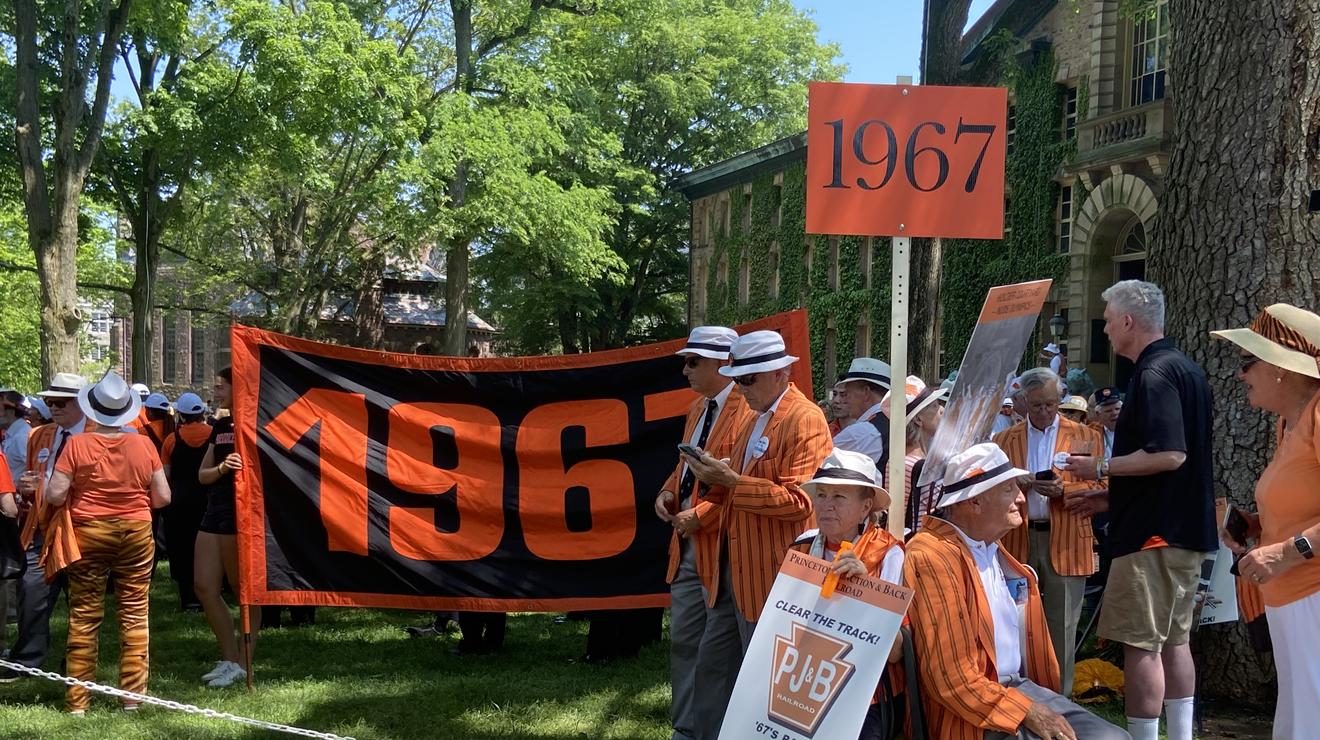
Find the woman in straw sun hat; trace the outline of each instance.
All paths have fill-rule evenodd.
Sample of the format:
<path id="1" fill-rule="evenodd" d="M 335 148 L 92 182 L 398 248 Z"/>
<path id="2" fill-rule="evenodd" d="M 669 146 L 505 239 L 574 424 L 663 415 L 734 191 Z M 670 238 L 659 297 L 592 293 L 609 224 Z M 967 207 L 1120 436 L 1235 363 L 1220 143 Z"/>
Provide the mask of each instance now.
<path id="1" fill-rule="evenodd" d="M 1213 336 L 1233 342 L 1240 351 L 1239 379 L 1243 382 L 1249 404 L 1278 416 L 1279 440 L 1273 456 L 1256 485 L 1255 498 L 1259 516 L 1247 515 L 1251 525 L 1248 536 L 1257 540 L 1250 550 L 1221 530 L 1221 539 L 1237 553 L 1243 553 L 1239 566 L 1240 576 L 1260 586 L 1277 662 L 1279 692 L 1273 729 L 1275 739 L 1307 736 L 1320 722 L 1320 610 L 1320 559 L 1315 558 L 1313 548 L 1320 548 L 1320 424 L 1320 315 L 1280 302 L 1262 310 L 1250 327 L 1211 332 Z"/>
<path id="2" fill-rule="evenodd" d="M 70 437 L 54 468 L 45 498 L 48 506 L 69 506 L 80 557 L 65 568 L 69 587 L 69 615 L 66 659 L 69 676 L 92 681 L 96 674 L 98 636 L 108 579 L 113 576 L 120 632 L 120 688 L 137 693 L 146 692 L 148 679 L 148 597 L 154 559 L 151 510 L 169 504 L 170 492 L 157 452 L 145 435 L 123 433 L 122 427 L 137 417 L 142 401 L 113 370 L 95 384 L 84 386 L 78 393 L 78 404 L 88 421 L 85 433 Z M 89 690 L 74 686 L 66 691 L 66 709 L 80 715 L 91 705 Z M 137 709 L 137 703 L 124 701 L 125 710 Z"/>
<path id="3" fill-rule="evenodd" d="M 833 571 L 843 577 L 870 576 L 901 584 L 904 558 L 901 544 L 877 523 L 877 514 L 888 509 L 891 497 L 879 482 L 879 473 L 871 457 L 863 453 L 835 449 L 824 461 L 810 480 L 802 484 L 803 491 L 813 499 L 818 528 L 808 530 L 794 541 L 792 549 L 833 563 Z M 889 739 L 901 728 L 903 703 L 898 697 L 902 695 L 901 671 L 886 670 L 876 690 L 860 735 L 861 740 Z M 895 640 L 888 658 L 888 664 L 896 664 L 901 658 L 901 638 Z M 853 548 L 841 550 L 841 543 L 850 542 Z"/>

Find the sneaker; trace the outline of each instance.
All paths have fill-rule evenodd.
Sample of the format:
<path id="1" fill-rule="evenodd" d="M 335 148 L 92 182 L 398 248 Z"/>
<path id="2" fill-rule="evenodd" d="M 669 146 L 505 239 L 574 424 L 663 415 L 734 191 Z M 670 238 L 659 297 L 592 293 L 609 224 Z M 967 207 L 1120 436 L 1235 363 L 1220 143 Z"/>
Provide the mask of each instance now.
<path id="1" fill-rule="evenodd" d="M 0 669 L 0 684 L 7 684 L 16 682 L 26 674 L 21 674 L 11 669 Z"/>
<path id="2" fill-rule="evenodd" d="M 216 662 L 211 670 L 201 676 L 202 682 L 208 682 L 220 676 L 225 673 L 228 665 L 238 665 L 228 661 L 222 660 Z"/>
<path id="3" fill-rule="evenodd" d="M 246 678 L 247 673 L 242 667 L 235 663 L 227 662 L 226 671 L 207 683 L 209 687 L 217 688 L 229 686 L 236 682 Z"/>

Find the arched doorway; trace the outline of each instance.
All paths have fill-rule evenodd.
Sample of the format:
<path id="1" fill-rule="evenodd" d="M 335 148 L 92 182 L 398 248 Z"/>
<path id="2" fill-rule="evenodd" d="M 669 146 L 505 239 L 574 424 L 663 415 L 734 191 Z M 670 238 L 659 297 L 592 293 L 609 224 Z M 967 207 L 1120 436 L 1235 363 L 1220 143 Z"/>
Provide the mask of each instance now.
<path id="1" fill-rule="evenodd" d="M 1074 322 L 1071 328 L 1077 345 L 1087 348 L 1081 363 L 1096 384 L 1101 386 L 1112 384 L 1124 389 L 1131 374 L 1131 362 L 1115 356 L 1103 331 L 1104 290 L 1119 280 L 1144 279 L 1147 235 L 1158 206 L 1154 192 L 1145 180 L 1133 174 L 1119 174 L 1106 179 L 1092 189 L 1079 210 L 1073 233 L 1073 256 L 1081 257 L 1084 268 L 1071 287 L 1072 303 L 1085 318 L 1084 322 Z"/>

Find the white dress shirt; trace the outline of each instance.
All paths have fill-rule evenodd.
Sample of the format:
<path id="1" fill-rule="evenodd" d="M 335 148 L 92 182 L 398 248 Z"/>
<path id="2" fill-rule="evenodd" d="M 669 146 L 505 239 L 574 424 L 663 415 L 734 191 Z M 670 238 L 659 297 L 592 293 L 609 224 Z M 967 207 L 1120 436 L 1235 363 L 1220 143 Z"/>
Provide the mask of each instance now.
<path id="1" fill-rule="evenodd" d="M 1056 446 L 1060 418 L 1056 415 L 1050 426 L 1043 430 L 1037 430 L 1028 418 L 1027 425 L 1028 471 L 1034 473 L 1052 469 Z M 1049 499 L 1034 491 L 1027 492 L 1028 513 L 1029 519 L 1033 521 L 1049 520 Z"/>
<path id="2" fill-rule="evenodd" d="M 732 380 L 713 399 L 703 398 L 703 406 L 710 400 L 714 400 L 716 404 L 714 416 L 711 422 L 711 429 L 713 429 L 730 395 L 734 385 Z M 705 423 L 705 419 L 708 409 L 704 408 L 702 414 L 698 419 L 691 435 L 687 441 L 691 446 L 697 446 L 702 428 Z M 680 473 L 679 480 L 681 481 L 683 476 L 687 474 L 688 466 L 684 460 Z M 689 508 L 690 497 L 681 503 L 681 508 L 685 510 Z M 680 458 L 685 460 L 685 456 L 680 454 Z"/>
<path id="3" fill-rule="evenodd" d="M 787 387 L 769 408 L 764 412 L 760 414 L 755 422 L 746 446 L 740 472 L 746 471 L 754 455 L 756 445 L 762 437 L 767 426 L 777 409 L 784 396 L 788 391 Z"/>
<path id="4" fill-rule="evenodd" d="M 1102 426 L 1101 428 L 1104 441 L 1104 458 L 1106 463 L 1110 461 L 1112 457 L 1114 446 L 1114 441 L 1115 435 L 1113 430 Z"/>
<path id="5" fill-rule="evenodd" d="M 6 430 L 2 451 L 11 474 L 15 487 L 26 469 L 27 461 L 27 443 L 32 426 L 25 420 L 20 418 L 10 423 Z"/>
<path id="6" fill-rule="evenodd" d="M 971 539 L 961 529 L 950 523 L 966 543 L 973 557 L 992 616 L 995 640 L 996 668 L 1001 683 L 1010 678 L 1020 676 L 1022 669 L 1022 651 L 1020 614 L 1018 606 L 1005 581 L 1005 575 L 999 560 L 999 543 L 986 543 Z"/>
<path id="7" fill-rule="evenodd" d="M 880 432 L 870 421 L 882 413 L 884 404 L 880 402 L 867 409 L 859 419 L 838 432 L 833 439 L 833 446 L 837 449 L 841 449 L 866 454 L 878 463 L 884 453 L 884 442 Z"/>

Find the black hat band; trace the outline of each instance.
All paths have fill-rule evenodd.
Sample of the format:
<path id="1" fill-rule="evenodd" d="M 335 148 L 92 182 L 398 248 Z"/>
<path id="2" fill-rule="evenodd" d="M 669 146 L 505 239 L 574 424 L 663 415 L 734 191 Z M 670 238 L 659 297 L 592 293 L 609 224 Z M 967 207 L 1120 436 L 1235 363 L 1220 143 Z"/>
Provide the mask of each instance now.
<path id="1" fill-rule="evenodd" d="M 113 417 L 117 417 L 122 415 L 130 409 L 132 404 L 131 400 L 127 401 L 124 405 L 118 408 L 107 406 L 98 399 L 94 391 L 87 393 L 89 405 L 96 411 L 107 416 Z"/>
<path id="2" fill-rule="evenodd" d="M 960 480 L 943 488 L 944 494 L 948 494 L 969 488 L 977 484 L 992 479 L 998 475 L 1013 469 L 1012 462 L 1006 462 L 990 470 L 985 471 L 966 479 Z"/>
<path id="3" fill-rule="evenodd" d="M 821 467 L 813 475 L 812 481 L 823 478 L 843 479 L 857 481 L 869 485 L 876 485 L 875 481 L 863 473 L 844 468 L 829 468 Z"/>
<path id="4" fill-rule="evenodd" d="M 692 342 L 688 342 L 685 347 L 686 350 L 696 349 L 727 353 L 731 350 L 729 346 L 710 343 Z"/>
<path id="5" fill-rule="evenodd" d="M 850 371 L 842 376 L 841 381 L 854 379 L 871 380 L 877 381 L 889 386 L 891 383 L 891 378 L 880 374 L 861 371 Z"/>
<path id="6" fill-rule="evenodd" d="M 782 350 L 781 351 L 760 355 L 742 358 L 736 358 L 732 361 L 731 366 L 736 367 L 757 364 L 783 358 L 787 356 L 787 352 Z"/>

